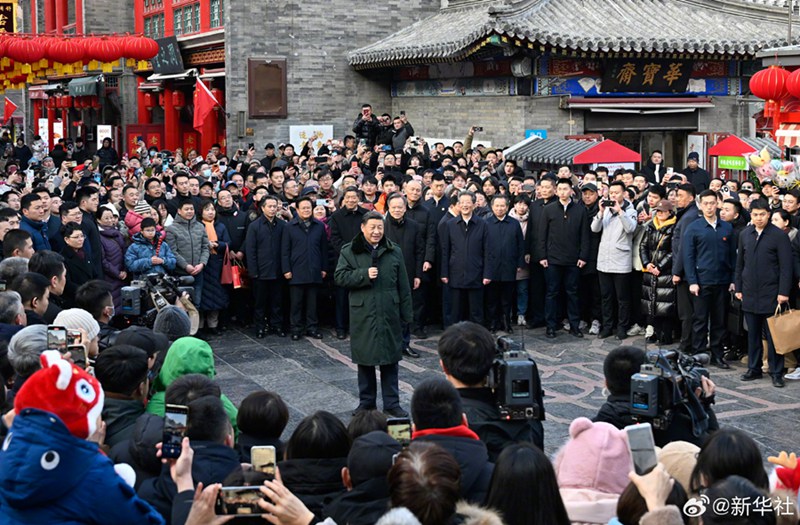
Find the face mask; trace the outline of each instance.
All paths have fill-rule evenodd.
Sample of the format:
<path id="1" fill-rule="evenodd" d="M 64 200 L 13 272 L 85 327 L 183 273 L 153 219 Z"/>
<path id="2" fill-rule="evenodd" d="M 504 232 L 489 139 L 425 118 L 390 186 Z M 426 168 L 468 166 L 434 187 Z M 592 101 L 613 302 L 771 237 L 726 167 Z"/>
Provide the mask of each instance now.
<path id="1" fill-rule="evenodd" d="M 204 169 L 203 172 L 203 176 L 207 178 L 211 177 L 212 172 L 211 169 Z"/>

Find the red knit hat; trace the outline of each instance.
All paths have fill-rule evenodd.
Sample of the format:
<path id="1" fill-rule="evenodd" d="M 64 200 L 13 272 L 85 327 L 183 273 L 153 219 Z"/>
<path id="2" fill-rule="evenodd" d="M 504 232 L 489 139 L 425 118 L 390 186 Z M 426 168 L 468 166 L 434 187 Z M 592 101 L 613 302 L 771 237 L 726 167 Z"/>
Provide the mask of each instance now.
<path id="1" fill-rule="evenodd" d="M 24 384 L 15 398 L 14 409 L 18 413 L 27 408 L 35 408 L 56 415 L 65 425 L 73 436 L 85 439 L 96 431 L 98 418 L 102 411 L 104 403 L 104 394 L 100 383 L 84 370 L 63 359 L 59 351 L 49 350 L 42 353 L 41 357 L 42 369 L 34 373 Z"/>

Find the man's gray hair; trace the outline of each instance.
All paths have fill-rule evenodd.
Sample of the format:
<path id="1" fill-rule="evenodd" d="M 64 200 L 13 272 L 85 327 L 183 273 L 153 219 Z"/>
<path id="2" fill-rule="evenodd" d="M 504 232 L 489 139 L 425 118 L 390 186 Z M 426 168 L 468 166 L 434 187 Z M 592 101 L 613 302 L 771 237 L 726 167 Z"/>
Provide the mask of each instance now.
<path id="1" fill-rule="evenodd" d="M 0 279 L 6 282 L 7 286 L 11 284 L 19 275 L 28 272 L 28 267 L 29 259 L 22 257 L 9 257 L 0 262 Z"/>
<path id="2" fill-rule="evenodd" d="M 8 353 L 9 360 L 16 374 L 22 377 L 28 377 L 41 368 L 40 355 L 48 348 L 47 335 L 47 325 L 34 325 L 22 329 L 13 336 L 9 344 Z"/>
<path id="3" fill-rule="evenodd" d="M 15 318 L 24 312 L 24 308 L 21 300 L 21 296 L 15 291 L 7 291 L 5 292 L 0 292 L 0 323 L 10 324 L 14 324 Z"/>

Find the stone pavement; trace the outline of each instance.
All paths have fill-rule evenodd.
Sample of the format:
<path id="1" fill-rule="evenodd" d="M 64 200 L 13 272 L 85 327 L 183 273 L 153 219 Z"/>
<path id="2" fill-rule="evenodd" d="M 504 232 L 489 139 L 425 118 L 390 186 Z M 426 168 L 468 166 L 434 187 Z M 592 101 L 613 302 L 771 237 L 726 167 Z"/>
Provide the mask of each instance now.
<path id="1" fill-rule="evenodd" d="M 303 339 L 297 342 L 273 336 L 258 340 L 249 332 L 230 330 L 210 341 L 216 357 L 217 379 L 223 391 L 237 404 L 252 391 L 264 389 L 278 392 L 290 407 L 290 424 L 283 436 L 285 440 L 304 416 L 319 410 L 331 411 L 347 423 L 358 402 L 356 368 L 350 361 L 349 340 L 338 341 L 331 331 L 324 330 L 325 340 Z M 545 339 L 543 329 L 524 330 L 525 347 L 538 364 L 546 396 L 545 449 L 552 456 L 567 437 L 569 423 L 578 416 L 593 417 L 604 400 L 601 392 L 603 385 L 602 361 L 609 350 L 623 343 L 614 339 L 600 340 L 593 336 L 577 339 L 560 330 L 555 340 Z M 768 378 L 746 384 L 738 379 L 745 367 L 737 363 L 728 371 L 710 368 L 712 380 L 717 384 L 717 400 L 715 408 L 721 426 L 732 426 L 748 432 L 759 444 L 765 454 L 776 454 L 779 450 L 799 451 L 797 440 L 800 382 L 787 381 L 787 388 L 775 389 Z M 421 359 L 404 359 L 400 371 L 401 403 L 408 410 L 414 385 L 427 378 L 441 375 L 435 346 L 437 333 L 431 331 L 428 340 L 412 340 L 412 346 L 422 354 Z M 643 337 L 627 338 L 624 344 L 644 345 Z M 516 330 L 512 338 L 523 341 L 523 331 Z"/>

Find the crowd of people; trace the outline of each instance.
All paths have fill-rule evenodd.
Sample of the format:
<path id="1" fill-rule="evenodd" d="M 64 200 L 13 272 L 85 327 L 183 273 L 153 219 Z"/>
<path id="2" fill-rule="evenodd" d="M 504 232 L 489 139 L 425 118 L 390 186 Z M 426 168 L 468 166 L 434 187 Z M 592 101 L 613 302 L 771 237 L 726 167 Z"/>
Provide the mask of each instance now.
<path id="1" fill-rule="evenodd" d="M 713 412 L 715 385 L 705 377 L 695 396 L 705 416 L 699 432 L 691 413 L 680 411 L 654 435 L 662 464 L 646 476 L 633 475 L 622 429 L 635 421 L 630 409 L 630 378 L 648 358 L 642 349 L 622 346 L 608 354 L 604 367 L 608 399 L 594 419 L 578 418 L 552 463 L 545 455 L 542 421 L 502 419 L 486 382 L 495 354 L 494 334 L 542 327 L 546 336 L 646 337 L 647 342 L 693 354 L 709 352 L 712 365 L 722 368 L 747 355 L 746 382 L 769 374 L 775 387 L 800 377 L 795 356 L 776 352 L 766 320 L 783 304 L 796 304 L 800 279 L 800 191 L 779 188 L 771 181 L 726 181 L 710 177 L 693 152 L 681 173 L 665 167 L 658 151 L 641 170 L 524 169 L 497 149 L 482 147 L 472 127 L 463 142 L 427 144 L 404 116 L 378 115 L 365 103 L 348 136 L 321 144 L 314 135 L 296 151 L 291 143 L 225 151 L 217 144 L 204 156 L 193 150 L 160 151 L 141 142 L 136 150 L 119 155 L 108 138 L 92 155 L 81 141 L 60 141 L 49 153 L 38 136 L 31 145 L 2 136 L 0 203 L 0 372 L 4 380 L 4 445 L 0 457 L 0 511 L 14 523 L 212 523 L 219 486 L 263 485 L 260 505 L 272 523 L 609 523 L 682 523 L 689 496 L 762 498 L 775 504 L 757 445 L 742 432 L 719 428 Z M 280 441 L 289 413 L 278 392 L 253 392 L 237 408 L 214 383 L 213 338 L 236 324 L 260 337 L 324 338 L 321 326 L 330 326 L 338 339 L 348 339 L 359 370 L 360 401 L 348 426 L 331 414 L 319 412 L 304 418 L 286 443 Z M 397 392 L 397 360 L 420 357 L 409 344 L 440 324 L 439 351 L 444 378 L 418 384 L 411 403 L 412 443 L 404 447 L 386 433 L 386 417 L 405 417 Z M 158 310 L 152 329 L 136 326 L 125 298 L 126 287 L 154 275 L 191 276 L 192 294 Z M 188 406 L 188 427 L 180 459 L 159 459 L 166 405 Z M 273 445 L 279 453 L 278 476 L 269 480 L 247 468 L 254 445 Z M 80 333 L 66 353 L 51 354 L 48 325 Z M 773 507 L 757 521 L 736 521 L 716 509 L 703 515 L 703 523 L 774 523 L 780 508 Z M 384 412 L 377 411 L 375 366 L 381 370 Z M 781 483 L 796 506 L 797 488 L 788 475 Z M 793 473 L 797 461 L 781 457 L 775 461 Z M 738 328 L 727 321 L 736 312 L 743 321 Z M 199 311 L 199 328 L 189 317 Z"/>

